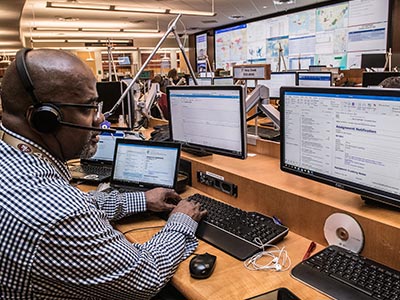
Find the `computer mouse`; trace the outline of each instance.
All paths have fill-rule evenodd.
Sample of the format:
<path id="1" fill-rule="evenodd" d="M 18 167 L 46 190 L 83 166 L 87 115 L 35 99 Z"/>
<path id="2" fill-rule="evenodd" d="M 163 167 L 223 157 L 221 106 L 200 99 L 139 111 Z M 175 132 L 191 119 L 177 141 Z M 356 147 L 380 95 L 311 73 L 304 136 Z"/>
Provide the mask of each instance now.
<path id="1" fill-rule="evenodd" d="M 190 262 L 189 266 L 189 270 L 192 277 L 198 279 L 204 279 L 209 277 L 212 273 L 215 267 L 216 258 L 217 257 L 208 253 L 203 253 L 205 254 L 199 254 L 193 257 Z"/>

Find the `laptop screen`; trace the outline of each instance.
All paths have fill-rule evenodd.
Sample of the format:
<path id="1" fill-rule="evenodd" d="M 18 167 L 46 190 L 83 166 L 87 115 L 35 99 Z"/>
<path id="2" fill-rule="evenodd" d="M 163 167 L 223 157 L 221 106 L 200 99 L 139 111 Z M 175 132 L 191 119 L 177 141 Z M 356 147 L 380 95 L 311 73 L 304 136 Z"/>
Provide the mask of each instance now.
<path id="1" fill-rule="evenodd" d="M 96 153 L 90 158 L 88 159 L 83 159 L 80 161 L 99 162 L 107 162 L 111 163 L 113 159 L 116 139 L 125 137 L 123 132 L 118 132 L 113 134 L 107 133 L 103 133 L 99 135 L 99 140 Z"/>
<path id="2" fill-rule="evenodd" d="M 176 143 L 148 141 L 123 139 L 117 139 L 115 151 L 111 182 L 114 185 L 122 185 L 130 187 L 149 188 L 160 187 L 171 188 L 175 188 L 178 171 L 180 152 L 180 144 Z"/>

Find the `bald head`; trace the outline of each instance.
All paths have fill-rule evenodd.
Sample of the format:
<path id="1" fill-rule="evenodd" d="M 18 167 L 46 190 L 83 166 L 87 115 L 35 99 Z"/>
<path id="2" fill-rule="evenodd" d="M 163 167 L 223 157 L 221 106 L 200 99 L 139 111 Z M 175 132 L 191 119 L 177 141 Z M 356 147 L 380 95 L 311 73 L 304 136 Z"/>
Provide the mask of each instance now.
<path id="1" fill-rule="evenodd" d="M 379 85 L 385 88 L 400 88 L 400 77 L 398 76 L 396 77 L 389 77 L 383 80 Z"/>
<path id="2" fill-rule="evenodd" d="M 73 99 L 77 97 L 88 83 L 93 84 L 95 78 L 89 67 L 77 57 L 70 53 L 61 50 L 45 49 L 28 51 L 25 58 L 28 71 L 33 83 L 35 96 L 41 102 L 63 102 L 74 103 Z M 4 113 L 5 115 L 9 114 L 18 117 L 24 117 L 27 108 L 33 104 L 33 100 L 29 94 L 24 88 L 20 80 L 17 70 L 15 60 L 8 68 L 4 75 L 2 83 L 2 98 Z"/>

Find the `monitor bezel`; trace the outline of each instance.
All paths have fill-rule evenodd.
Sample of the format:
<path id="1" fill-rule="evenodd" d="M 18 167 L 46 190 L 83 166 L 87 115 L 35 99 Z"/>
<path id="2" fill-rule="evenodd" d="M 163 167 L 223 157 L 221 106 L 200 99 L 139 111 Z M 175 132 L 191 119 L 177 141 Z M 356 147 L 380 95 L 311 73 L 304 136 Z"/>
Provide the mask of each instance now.
<path id="1" fill-rule="evenodd" d="M 375 188 L 370 187 L 345 180 L 322 174 L 311 174 L 298 170 L 293 169 L 285 165 L 285 128 L 286 124 L 285 115 L 285 93 L 290 92 L 319 93 L 317 94 L 351 94 L 358 95 L 398 97 L 400 99 L 398 91 L 391 89 L 370 89 L 366 88 L 332 87 L 323 88 L 321 87 L 283 87 L 281 90 L 281 131 L 280 154 L 280 169 L 285 172 L 309 179 L 335 187 L 344 190 L 359 194 L 364 199 L 376 201 L 398 207 L 400 207 L 400 195 L 396 195 L 388 192 L 380 191 Z"/>
<path id="2" fill-rule="evenodd" d="M 169 128 L 170 138 L 172 141 L 181 143 L 183 147 L 184 146 L 199 148 L 206 151 L 217 154 L 241 159 L 247 159 L 247 130 L 246 119 L 245 106 L 244 87 L 236 85 L 231 86 L 168 86 L 166 91 L 167 93 L 168 108 L 170 117 L 169 124 Z M 172 126 L 173 122 L 173 117 L 171 109 L 170 96 L 171 91 L 175 90 L 213 90 L 217 91 L 224 90 L 232 90 L 239 91 L 240 101 L 240 137 L 241 149 L 240 153 L 230 150 L 209 146 L 202 145 L 194 143 L 189 143 L 184 141 L 176 140 L 174 138 Z"/>

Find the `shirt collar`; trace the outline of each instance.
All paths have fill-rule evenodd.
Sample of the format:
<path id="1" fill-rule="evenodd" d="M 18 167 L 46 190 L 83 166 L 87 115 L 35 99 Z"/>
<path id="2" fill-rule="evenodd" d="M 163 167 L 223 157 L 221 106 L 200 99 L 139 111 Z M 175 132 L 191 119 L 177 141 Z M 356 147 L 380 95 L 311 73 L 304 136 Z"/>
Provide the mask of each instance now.
<path id="1" fill-rule="evenodd" d="M 38 157 L 38 158 L 46 161 L 49 160 L 49 163 L 53 165 L 62 176 L 69 182 L 72 178 L 71 174 L 66 164 L 63 162 L 57 159 L 46 150 L 42 147 L 29 139 L 18 134 L 8 129 L 1 123 L 0 124 L 0 128 L 5 132 L 11 136 L 15 138 L 36 148 L 45 155 L 48 159 L 44 159 L 44 158 L 37 155 L 34 156 Z"/>

